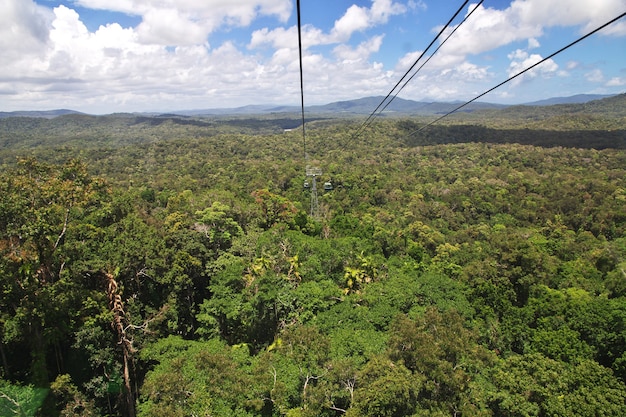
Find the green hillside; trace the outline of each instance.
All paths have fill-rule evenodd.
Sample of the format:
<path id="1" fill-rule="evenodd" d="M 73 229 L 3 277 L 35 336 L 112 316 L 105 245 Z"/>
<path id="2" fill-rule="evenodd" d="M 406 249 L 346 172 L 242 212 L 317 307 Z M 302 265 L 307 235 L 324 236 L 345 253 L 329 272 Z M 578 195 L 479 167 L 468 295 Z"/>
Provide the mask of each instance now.
<path id="1" fill-rule="evenodd" d="M 499 110 L 487 110 L 470 113 L 454 115 L 449 119 L 453 123 L 457 123 L 461 120 L 477 122 L 495 128 L 513 128 L 551 130 L 626 130 L 626 93 L 580 104 L 563 104 L 548 106 L 512 106 Z"/>
<path id="2" fill-rule="evenodd" d="M 622 96 L 577 110 L 575 105 L 546 110 L 533 129 L 523 124 L 520 113 L 466 114 L 461 125 L 447 121 L 421 131 L 425 118 L 380 120 L 355 137 L 360 120 L 325 119 L 307 122 L 306 162 L 301 130 L 284 130 L 285 116 L 220 119 L 123 115 L 98 116 L 70 115 L 50 119 L 12 118 L 0 120 L 0 330 L 0 415 L 85 416 L 571 416 L 626 415 L 626 155 L 622 109 L 605 114 L 599 108 L 623 106 Z M 317 179 L 319 211 L 311 216 L 311 188 L 304 188 L 306 164 L 323 170 Z M 584 115 L 594 122 L 565 130 L 565 119 Z M 563 119 L 559 129 L 544 124 Z M 323 191 L 323 182 L 332 182 L 332 191 Z"/>

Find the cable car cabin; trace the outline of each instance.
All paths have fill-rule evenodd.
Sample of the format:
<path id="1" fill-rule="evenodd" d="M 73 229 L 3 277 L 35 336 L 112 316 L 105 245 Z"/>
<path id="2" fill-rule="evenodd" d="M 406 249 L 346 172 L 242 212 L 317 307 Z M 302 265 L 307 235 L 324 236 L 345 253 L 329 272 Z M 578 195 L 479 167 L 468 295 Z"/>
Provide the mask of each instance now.
<path id="1" fill-rule="evenodd" d="M 309 189 L 310 187 L 310 185 L 308 181 L 305 181 L 303 185 L 304 190 L 305 189 Z"/>
<path id="2" fill-rule="evenodd" d="M 323 188 L 324 186 L 324 191 L 329 191 L 333 190 L 333 186 L 331 182 L 325 182 Z"/>

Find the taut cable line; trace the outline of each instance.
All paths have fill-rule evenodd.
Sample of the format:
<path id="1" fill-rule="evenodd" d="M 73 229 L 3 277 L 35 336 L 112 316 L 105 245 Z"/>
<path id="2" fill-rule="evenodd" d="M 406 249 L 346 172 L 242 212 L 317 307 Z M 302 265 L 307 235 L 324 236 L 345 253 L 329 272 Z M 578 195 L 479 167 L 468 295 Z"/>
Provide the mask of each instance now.
<path id="1" fill-rule="evenodd" d="M 303 153 L 304 153 L 305 172 L 306 178 L 311 178 L 312 182 L 312 185 L 305 181 L 305 189 L 310 188 L 311 192 L 310 213 L 312 217 L 317 218 L 319 217 L 319 206 L 317 192 L 317 177 L 323 173 L 319 167 L 312 167 L 308 165 L 309 160 L 307 150 L 306 141 L 305 118 L 304 96 L 303 77 L 302 39 L 301 30 L 301 15 L 300 0 L 297 0 L 297 19 L 298 41 L 299 61 L 300 83 L 301 110 L 302 124 Z"/>
<path id="2" fill-rule="evenodd" d="M 455 27 L 433 52 L 418 68 L 405 82 L 398 90 L 394 95 L 391 100 L 388 101 L 382 109 L 380 109 L 379 113 L 382 113 L 388 106 L 406 86 L 417 74 L 433 57 L 439 50 L 450 38 L 482 4 L 485 0 L 480 0 L 470 12 L 463 20 L 460 24 Z"/>
<path id="3" fill-rule="evenodd" d="M 300 84 L 301 108 L 302 128 L 303 148 L 305 163 L 308 159 L 306 144 L 305 119 L 304 99 L 303 78 L 303 65 L 302 52 L 301 19 L 301 15 L 300 0 L 297 0 L 297 22 L 298 40 L 299 62 Z"/>
<path id="4" fill-rule="evenodd" d="M 470 0 L 465 0 L 464 2 L 446 24 L 434 38 L 417 59 L 385 97 L 368 117 L 355 134 L 351 137 L 350 141 L 358 137 L 362 132 L 369 124 L 378 111 L 389 98 L 402 82 L 415 67 L 422 58 L 431 47 L 443 33 L 457 16 L 463 9 Z M 392 98 L 390 101 L 394 100 Z"/>
<path id="5" fill-rule="evenodd" d="M 421 131 L 438 122 L 451 114 L 456 112 L 464 107 L 489 93 L 507 83 L 520 76 L 539 65 L 580 42 L 619 20 L 625 16 L 626 16 L 626 11 L 620 15 L 609 21 L 583 36 L 556 51 L 534 64 L 512 76 L 470 100 L 422 127 L 409 133 L 408 136 L 410 136 Z"/>

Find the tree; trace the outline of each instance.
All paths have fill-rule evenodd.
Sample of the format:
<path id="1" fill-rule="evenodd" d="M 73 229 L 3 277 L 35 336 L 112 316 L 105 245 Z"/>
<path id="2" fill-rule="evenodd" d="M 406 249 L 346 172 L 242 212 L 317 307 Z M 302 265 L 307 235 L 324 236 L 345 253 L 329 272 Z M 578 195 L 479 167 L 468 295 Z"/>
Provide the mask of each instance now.
<path id="1" fill-rule="evenodd" d="M 34 417 L 41 407 L 47 395 L 49 390 L 44 388 L 36 388 L 32 386 L 26 386 L 16 385 L 0 379 L 0 415 L 8 417 L 12 416 L 23 417 Z"/>
<path id="2" fill-rule="evenodd" d="M 264 385 L 267 391 L 265 395 L 272 403 L 274 408 L 282 413 L 305 416 L 323 415 L 328 406 L 326 395 L 327 380 L 330 368 L 330 341 L 315 326 L 307 325 L 302 325 L 289 328 L 282 332 L 275 341 L 260 358 L 258 371 L 263 373 Z"/>
<path id="3" fill-rule="evenodd" d="M 58 407 L 61 411 L 59 416 L 63 417 L 93 417 L 97 416 L 94 402 L 86 397 L 73 383 L 69 374 L 64 374 L 58 376 L 51 385 L 51 391 L 57 401 Z"/>
<path id="4" fill-rule="evenodd" d="M 471 329 L 466 328 L 461 316 L 456 312 L 451 310 L 440 313 L 433 307 L 425 311 L 424 315 L 413 320 L 403 315 L 399 316 L 392 325 L 389 343 L 389 355 L 391 359 L 402 364 L 417 377 L 423 381 L 417 393 L 417 401 L 420 407 L 429 410 L 440 410 L 449 415 L 472 409 L 475 405 L 471 393 L 471 381 L 490 363 L 491 355 L 477 343 L 477 337 Z"/>
<path id="5" fill-rule="evenodd" d="M 286 198 L 273 193 L 266 189 L 260 189 L 253 192 L 252 195 L 262 211 L 261 226 L 267 229 L 278 223 L 282 223 L 291 224 L 294 220 L 294 218 L 298 211 L 294 204 Z"/>
<path id="6" fill-rule="evenodd" d="M 540 354 L 514 355 L 500 361 L 491 369 L 487 373 L 491 386 L 481 394 L 494 414 L 512 416 L 540 416 L 544 415 L 575 416 L 622 415 L 626 410 L 626 386 L 612 375 L 611 371 L 592 361 L 584 360 L 576 364 L 568 364 L 550 359 Z"/>
<path id="7" fill-rule="evenodd" d="M 232 243 L 233 238 L 242 234 L 243 230 L 233 218 L 228 216 L 229 206 L 216 201 L 209 207 L 201 211 L 197 211 L 198 222 L 195 226 L 196 230 L 202 232 L 209 242 L 210 247 L 215 251 L 221 250 L 222 251 L 229 249 Z"/>
<path id="8" fill-rule="evenodd" d="M 371 359 L 359 373 L 356 377 L 356 388 L 354 392 L 354 400 L 350 409 L 345 413 L 346 417 L 368 416 L 375 417 L 399 417 L 412 415 L 417 406 L 418 394 L 424 383 L 424 378 L 418 375 L 413 375 L 402 363 L 395 363 L 386 356 L 378 356 Z"/>
<path id="9" fill-rule="evenodd" d="M 44 387 L 49 385 L 49 375 L 46 360 L 48 348 L 63 342 L 72 331 L 72 314 L 80 304 L 82 290 L 74 276 L 70 274 L 67 265 L 73 260 L 66 244 L 78 219 L 98 205 L 100 199 L 105 200 L 107 190 L 100 181 L 89 176 L 84 165 L 74 160 L 58 167 L 42 164 L 32 159 L 22 160 L 14 171 L 0 175 L 0 276 L 2 288 L 2 323 L 3 344 L 10 342 L 25 343 L 31 355 L 32 383 Z M 52 327 L 47 323 L 56 323 Z"/>
<path id="10" fill-rule="evenodd" d="M 256 415 L 264 407 L 263 399 L 256 397 L 255 384 L 250 377 L 250 357 L 246 344 L 230 347 L 215 339 L 204 342 L 187 341 L 175 336 L 171 336 L 157 342 L 143 350 L 142 359 L 155 365 L 148 373 L 141 389 L 142 395 L 138 407 L 138 416 L 147 416 L 160 415 L 165 417 L 199 415 L 209 415 L 225 417 L 235 416 L 244 417 Z"/>

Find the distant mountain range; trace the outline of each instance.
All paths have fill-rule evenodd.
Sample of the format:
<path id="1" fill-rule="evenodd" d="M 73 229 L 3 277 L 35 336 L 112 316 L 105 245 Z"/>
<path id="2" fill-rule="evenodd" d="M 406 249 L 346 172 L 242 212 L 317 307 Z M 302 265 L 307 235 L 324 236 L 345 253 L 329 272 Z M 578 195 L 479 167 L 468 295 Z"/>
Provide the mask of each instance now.
<path id="1" fill-rule="evenodd" d="M 189 110 L 169 112 L 165 116 L 228 116 L 280 114 L 300 112 L 300 106 L 252 105 L 233 108 L 224 108 Z M 320 105 L 307 106 L 305 109 L 307 113 L 317 114 L 352 115 L 366 115 L 372 113 L 385 97 L 379 96 L 377 97 L 369 97 Z M 444 114 L 454 110 L 464 102 L 428 102 L 408 100 L 396 97 L 382 114 L 430 115 Z M 547 106 L 563 104 L 579 104 L 611 97 L 611 95 L 601 95 L 582 94 L 568 97 L 558 97 L 522 104 L 526 106 Z M 15 117 L 30 117 L 51 118 L 71 114 L 85 114 L 77 111 L 64 109 L 57 110 L 0 112 L 0 118 Z M 499 104 L 480 102 L 473 102 L 462 108 L 460 112 L 473 112 L 479 110 L 493 109 L 494 110 L 503 109 L 512 106 Z M 153 116 L 164 116 L 164 114 L 152 113 L 141 113 Z"/>
<path id="2" fill-rule="evenodd" d="M 0 112 L 0 118 L 15 117 L 31 117 L 50 118 L 54 118 L 60 116 L 71 114 L 85 114 L 80 112 L 72 110 L 66 109 L 55 109 L 57 110 L 35 111 L 22 111 L 4 112 Z"/>
<path id="3" fill-rule="evenodd" d="M 305 106 L 306 113 L 321 114 L 331 113 L 335 115 L 357 115 L 370 114 L 380 104 L 384 97 L 368 97 L 352 100 L 335 102 L 324 105 Z M 436 102 L 421 102 L 399 98 L 395 98 L 383 112 L 387 114 L 405 114 L 430 115 L 449 111 L 459 106 L 461 102 L 450 103 Z M 300 107 L 294 106 L 257 105 L 226 109 L 210 109 L 181 111 L 175 112 L 180 115 L 192 116 L 229 115 L 245 115 L 279 113 L 300 113 Z M 505 104 L 480 103 L 472 103 L 462 110 L 467 111 L 473 111 L 481 109 L 499 109 L 507 107 Z"/>
<path id="4" fill-rule="evenodd" d="M 580 104 L 585 103 L 591 101 L 598 100 L 610 97 L 613 95 L 602 95 L 582 94 L 566 97 L 557 97 L 523 104 L 529 106 L 543 106 L 563 104 Z"/>

